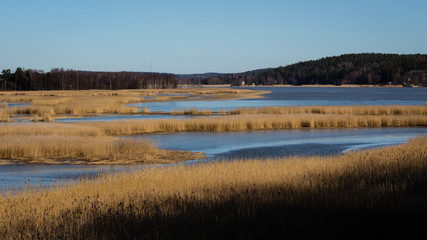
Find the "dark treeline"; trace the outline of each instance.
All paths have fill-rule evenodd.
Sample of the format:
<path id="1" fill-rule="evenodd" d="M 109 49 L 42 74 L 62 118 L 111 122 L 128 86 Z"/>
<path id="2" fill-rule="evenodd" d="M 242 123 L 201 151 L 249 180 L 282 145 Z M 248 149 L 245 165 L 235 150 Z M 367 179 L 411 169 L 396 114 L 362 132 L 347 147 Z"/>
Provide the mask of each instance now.
<path id="1" fill-rule="evenodd" d="M 75 90 L 98 89 L 108 89 L 112 90 L 119 89 L 152 89 L 177 88 L 177 80 L 175 75 L 171 74 L 150 73 L 132 72 L 96 72 L 69 70 L 55 68 L 49 72 L 45 72 L 38 70 L 24 70 L 21 68 L 17 68 L 14 74 L 9 69 L 3 70 L 0 76 L 0 84 L 1 90 L 18 90 L 22 91 L 29 90 Z"/>
<path id="2" fill-rule="evenodd" d="M 418 85 L 427 86 L 427 55 L 422 55 L 418 54 L 414 55 L 380 54 L 368 53 L 366 54 L 348 54 L 335 57 L 328 57 L 312 61 L 301 62 L 283 67 L 258 70 L 232 74 L 220 74 L 203 77 L 200 75 L 196 78 L 192 79 L 193 83 L 208 84 L 224 84 L 241 85 L 243 81 L 247 85 L 255 84 L 260 85 L 289 84 L 295 85 L 312 84 L 331 84 L 335 85 L 348 84 L 390 85 Z"/>

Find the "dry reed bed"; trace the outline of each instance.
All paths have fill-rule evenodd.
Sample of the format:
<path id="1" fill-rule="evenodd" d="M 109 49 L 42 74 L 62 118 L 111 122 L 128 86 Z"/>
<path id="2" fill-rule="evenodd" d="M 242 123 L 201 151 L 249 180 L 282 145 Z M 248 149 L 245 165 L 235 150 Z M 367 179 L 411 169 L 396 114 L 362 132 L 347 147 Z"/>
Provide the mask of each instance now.
<path id="1" fill-rule="evenodd" d="M 0 158 L 5 159 L 27 158 L 32 159 L 49 158 L 80 159 L 85 160 L 98 158 L 103 159 L 122 153 L 129 152 L 129 154 L 143 154 L 153 149 L 153 147 L 148 144 L 139 144 L 136 142 L 127 142 L 121 141 L 114 143 L 112 137 L 96 137 L 96 138 L 84 136 L 57 136 L 53 135 L 37 136 L 29 136 L 24 136 L 26 137 L 16 136 L 5 136 L 0 139 Z"/>
<path id="2" fill-rule="evenodd" d="M 27 106 L 14 107 L 11 112 L 14 114 L 33 114 L 38 116 L 42 116 L 48 114 L 52 116 L 65 115 L 72 115 L 76 116 L 85 115 L 108 114 L 134 114 L 138 112 L 136 107 L 129 107 L 124 105 L 128 103 L 136 102 L 136 100 L 127 99 L 125 100 L 122 98 L 112 99 L 109 97 L 98 97 L 94 98 L 82 97 L 78 99 L 71 99 L 67 101 L 51 105 L 45 103 L 39 104 L 32 103 L 34 104 Z"/>
<path id="3" fill-rule="evenodd" d="M 33 123 L 31 124 L 22 124 L 4 125 L 0 125 L 0 136 L 9 135 L 15 136 L 22 135 L 49 135 L 72 136 L 99 136 L 103 135 L 102 130 L 95 126 L 85 126 L 76 124 L 58 123 Z"/>
<path id="4" fill-rule="evenodd" d="M 6 110 L 0 109 L 0 122 L 9 122 L 10 120 L 10 113 Z"/>
<path id="5" fill-rule="evenodd" d="M 427 105 L 421 106 L 412 105 L 408 106 L 401 105 L 379 106 L 357 105 L 355 106 L 269 106 L 257 108 L 239 108 L 227 111 L 223 110 L 217 112 L 213 112 L 208 109 L 203 110 L 196 108 L 181 110 L 174 109 L 170 111 L 170 115 L 211 115 L 216 113 L 222 115 L 237 115 L 272 114 L 277 114 L 281 115 L 292 114 L 326 114 L 349 115 L 427 115 Z"/>
<path id="6" fill-rule="evenodd" d="M 199 154 L 181 151 L 170 151 L 158 149 L 148 142 L 118 139 L 113 137 L 103 136 L 86 136 L 36 135 L 18 136 L 4 135 L 0 137 L 0 159 L 7 159 L 12 161 L 3 161 L 4 164 L 13 163 L 64 164 L 135 164 L 142 163 L 146 164 L 155 163 L 171 163 L 203 157 Z"/>
<path id="7" fill-rule="evenodd" d="M 229 239 L 312 238 L 356 239 L 377 238 L 411 238 L 425 234 L 425 216 L 427 212 L 427 137 L 421 137 L 403 145 L 327 158 L 294 158 L 278 160 L 254 160 L 212 163 L 192 166 L 177 166 L 165 168 L 155 168 L 115 175 L 107 175 L 94 182 L 82 182 L 76 185 L 59 187 L 35 192 L 28 189 L 18 194 L 0 197 L 0 238 L 5 239 L 156 239 L 214 239 L 225 238 Z"/>
<path id="8" fill-rule="evenodd" d="M 241 89 L 209 88 L 211 89 L 199 88 L 195 88 L 193 89 L 165 89 L 133 90 L 88 90 L 66 91 L 44 91 L 4 92 L 0 93 L 0 102 L 19 103 L 31 103 L 35 105 L 56 105 L 69 103 L 77 99 L 95 100 L 98 99 L 112 99 L 115 101 L 122 103 L 139 102 L 144 101 L 143 97 L 153 97 L 154 101 L 157 97 L 161 100 L 172 100 L 181 99 L 185 100 L 189 98 L 206 98 L 211 100 L 220 99 L 233 99 L 254 98 L 261 97 L 262 94 L 268 93 L 268 91 L 249 90 Z"/>
<path id="9" fill-rule="evenodd" d="M 101 129 L 104 134 L 113 136 L 122 135 L 144 134 L 168 132 L 207 131 L 233 131 L 256 130 L 281 129 L 318 128 L 336 128 L 379 127 L 423 127 L 427 126 L 427 115 L 422 115 L 404 116 L 394 115 L 384 116 L 380 115 L 376 116 L 348 115 L 320 114 L 270 115 L 266 114 L 264 115 L 248 115 L 226 116 L 211 118 L 183 119 L 178 119 L 169 120 L 165 119 L 159 120 L 140 120 L 92 123 L 79 123 L 79 125 L 96 127 Z"/>
<path id="10" fill-rule="evenodd" d="M 57 91 L 39 91 L 17 92 L 4 92 L 0 94 L 0 108 L 3 108 L 5 102 L 16 103 L 32 103 L 28 106 L 20 106 L 3 110 L 0 114 L 0 121 L 9 121 L 9 117 L 18 114 L 28 114 L 33 115 L 33 121 L 49 121 L 54 117 L 65 115 L 72 115 L 76 116 L 106 114 L 137 114 L 139 110 L 135 107 L 124 106 L 129 103 L 135 103 L 147 101 L 163 101 L 186 100 L 193 98 L 200 98 L 208 100 L 225 99 L 258 98 L 267 91 L 260 91 L 228 89 L 160 89 L 158 90 L 116 90 L 112 91 L 104 90 Z M 151 97 L 151 100 L 145 100 L 144 97 Z"/>
<path id="11" fill-rule="evenodd" d="M 195 108 L 190 108 L 192 109 L 177 110 L 175 109 L 170 112 L 170 115 L 211 115 L 214 113 L 211 110 L 207 109 L 208 110 L 203 110 Z"/>
<path id="12" fill-rule="evenodd" d="M 85 126 L 73 124 L 49 123 L 35 123 L 33 124 L 0 125 L 0 159 L 3 159 L 0 164 L 23 163 L 68 164 L 108 164 L 173 163 L 198 158 L 203 158 L 202 154 L 183 151 L 171 151 L 159 149 L 148 142 L 144 142 L 132 140 L 125 140 L 105 135 L 100 128 L 92 126 Z"/>
<path id="13" fill-rule="evenodd" d="M 280 129 L 319 128 L 345 128 L 368 127 L 427 127 L 427 116 L 421 115 L 398 116 L 394 115 L 384 116 L 375 116 L 320 114 L 302 114 L 300 115 L 249 115 L 227 116 L 212 118 L 184 119 L 180 120 L 144 120 L 86 123 L 71 124 L 57 123 L 40 123 L 30 124 L 0 125 L 0 159 L 21 160 L 25 162 L 53 163 L 72 162 L 79 163 L 83 160 L 88 164 L 104 163 L 113 164 L 136 163 L 155 163 L 155 156 L 159 157 L 158 162 L 167 162 L 163 157 L 168 156 L 174 162 L 198 158 L 202 158 L 201 154 L 195 154 L 187 152 L 175 152 L 156 149 L 149 149 L 135 142 L 130 144 L 134 148 L 129 148 L 127 155 L 123 155 L 122 147 L 111 148 L 118 145 L 118 140 L 109 136 L 115 136 L 169 132 L 204 131 L 234 131 Z M 135 151 L 138 148 L 144 149 L 145 153 Z"/>
<path id="14" fill-rule="evenodd" d="M 252 130 L 277 129 L 314 128 L 345 128 L 368 127 L 423 127 L 427 126 L 427 116 L 372 116 L 336 115 L 300 114 L 302 115 L 252 115 L 226 116 L 211 118 L 147 120 L 134 120 L 107 122 L 83 123 L 40 123 L 28 124 L 0 125 L 0 136 L 11 135 L 51 135 L 74 136 L 114 136 L 170 132 L 197 131 L 229 131 Z"/>
<path id="15" fill-rule="evenodd" d="M 329 114 L 348 115 L 346 114 L 355 115 L 427 115 L 427 105 L 421 106 L 405 106 L 401 105 L 381 106 L 376 106 L 360 105 L 358 106 L 286 106 L 272 107 L 250 108 L 239 108 L 235 110 L 230 111 L 229 114 Z"/>

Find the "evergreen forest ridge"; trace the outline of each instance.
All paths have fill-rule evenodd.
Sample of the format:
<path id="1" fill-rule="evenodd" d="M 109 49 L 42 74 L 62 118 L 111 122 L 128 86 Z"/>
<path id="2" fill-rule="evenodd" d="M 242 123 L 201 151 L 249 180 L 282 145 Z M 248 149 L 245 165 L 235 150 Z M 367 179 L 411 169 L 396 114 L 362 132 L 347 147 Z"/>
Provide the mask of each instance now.
<path id="1" fill-rule="evenodd" d="M 347 54 L 339 56 L 329 57 L 297 63 L 281 67 L 255 70 L 241 73 L 236 73 L 216 74 L 214 73 L 186 75 L 178 75 L 181 79 L 185 79 L 190 82 L 205 84 L 230 84 L 235 86 L 240 85 L 245 81 L 245 85 L 273 85 L 277 84 L 284 85 L 340 85 L 344 84 L 365 85 L 408 85 L 427 86 L 427 54 L 406 55 L 390 54 L 363 53 L 361 54 Z"/>
<path id="2" fill-rule="evenodd" d="M 362 53 L 360 54 L 347 54 L 301 62 L 281 67 L 255 70 L 239 73 L 215 73 L 193 74 L 181 74 L 138 72 L 106 72 L 71 70 L 65 70 L 61 68 L 54 68 L 48 72 L 40 70 L 17 68 L 14 73 L 9 69 L 2 70 L 0 77 L 0 90 L 70 90 L 93 89 L 155 89 L 176 88 L 180 84 L 202 84 L 206 85 L 227 84 L 234 86 L 247 85 L 372 85 L 419 86 L 427 86 L 427 54 L 408 54 L 404 55 L 394 54 Z"/>

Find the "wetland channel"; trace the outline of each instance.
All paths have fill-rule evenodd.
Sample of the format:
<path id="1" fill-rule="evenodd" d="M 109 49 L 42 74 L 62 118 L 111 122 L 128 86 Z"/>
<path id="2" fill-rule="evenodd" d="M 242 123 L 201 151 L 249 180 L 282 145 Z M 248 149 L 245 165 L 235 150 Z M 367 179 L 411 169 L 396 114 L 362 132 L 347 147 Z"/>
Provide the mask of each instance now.
<path id="1" fill-rule="evenodd" d="M 205 153 L 207 158 L 202 160 L 190 161 L 180 164 L 191 164 L 198 162 L 246 158 L 273 158 L 298 155 L 304 156 L 323 155 L 321 156 L 340 154 L 352 150 L 357 150 L 405 143 L 408 139 L 427 133 L 427 128 L 378 128 L 372 129 L 361 128 L 357 129 L 319 129 L 224 132 L 209 133 L 201 132 L 173 133 L 148 135 L 128 136 L 124 138 L 148 139 L 160 148 L 175 150 L 185 150 Z M 181 110 L 190 108 L 207 109 L 214 111 L 227 110 L 242 107 L 331 105 L 424 105 L 427 100 L 427 91 L 423 88 L 376 88 L 296 87 L 249 87 L 248 89 L 272 91 L 260 99 L 209 101 L 198 101 L 151 102 L 134 105 L 140 107 L 148 107 L 149 111 L 169 112 L 173 110 Z M 124 171 L 138 168 L 151 167 L 157 165 L 133 166 L 93 166 L 71 165 L 5 165 L 0 167 L 0 191 L 10 190 L 28 186 L 47 186 L 60 182 L 68 183 L 80 178 L 91 178 L 103 173 Z M 182 116 L 160 115 L 148 115 L 126 116 L 109 115 L 83 118 L 73 118 L 58 120 L 65 122 L 90 121 L 110 121 L 128 119 L 151 118 L 182 118 Z"/>
<path id="2" fill-rule="evenodd" d="M 340 154 L 350 150 L 356 150 L 379 147 L 404 143 L 409 139 L 427 133 L 427 128 L 384 128 L 366 129 L 319 129 L 283 130 L 206 133 L 195 132 L 129 136 L 125 138 L 134 138 L 144 140 L 149 139 L 162 148 L 176 150 L 186 150 L 205 153 L 207 158 L 200 160 L 188 161 L 179 164 L 192 164 L 200 162 L 235 159 L 256 158 L 273 158 L 300 155 L 298 156 L 306 156 L 320 155 L 324 156 Z M 0 166 L 0 190 L 12 190 L 25 186 L 47 186 L 60 182 L 72 182 L 81 178 L 93 178 L 103 173 L 124 171 L 147 167 L 155 167 L 159 165 L 121 166 L 96 166 L 74 165 L 51 165 L 28 164 L 24 165 L 8 165 Z"/>

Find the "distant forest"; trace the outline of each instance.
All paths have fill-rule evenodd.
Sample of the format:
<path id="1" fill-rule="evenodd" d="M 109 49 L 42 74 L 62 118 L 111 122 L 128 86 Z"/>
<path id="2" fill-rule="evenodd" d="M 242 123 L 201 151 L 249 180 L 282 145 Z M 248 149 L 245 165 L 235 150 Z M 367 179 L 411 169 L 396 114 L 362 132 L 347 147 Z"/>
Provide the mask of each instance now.
<path id="1" fill-rule="evenodd" d="M 24 70 L 18 67 L 14 73 L 7 69 L 2 71 L 0 77 L 0 89 L 5 91 L 12 90 L 18 90 L 22 91 L 29 90 L 73 90 L 96 89 L 108 89 L 112 90 L 119 89 L 153 89 L 176 88 L 177 84 L 176 76 L 172 74 L 149 73 L 133 72 L 95 72 L 85 71 L 67 70 L 55 68 L 49 72 L 45 72 L 38 70 Z"/>
<path id="2" fill-rule="evenodd" d="M 0 90 L 71 90 L 94 89 L 154 89 L 177 88 L 178 84 L 230 84 L 234 86 L 245 85 L 279 85 L 283 84 L 300 85 L 335 85 L 350 84 L 359 85 L 363 84 L 372 85 L 393 85 L 416 86 L 427 86 L 427 54 L 406 55 L 365 53 L 363 54 L 349 54 L 333 57 L 328 57 L 316 60 L 302 62 L 282 67 L 256 70 L 240 73 L 228 73 L 224 74 L 218 73 L 194 74 L 181 75 L 137 72 L 99 72 L 67 70 L 55 68 L 48 72 L 19 68 L 13 73 L 8 69 L 3 70 L 0 75 Z"/>
<path id="3" fill-rule="evenodd" d="M 368 53 L 366 54 L 348 54 L 335 57 L 328 57 L 317 60 L 301 62 L 283 67 L 257 70 L 242 73 L 226 74 L 215 74 L 211 73 L 204 75 L 187 75 L 179 76 L 182 83 L 211 84 L 230 84 L 235 86 L 240 85 L 244 82 L 245 85 L 269 85 L 280 84 L 303 85 L 324 85 L 328 84 L 337 85 L 348 84 L 389 85 L 410 85 L 427 86 L 427 55 L 417 54 L 413 55 L 381 54 Z"/>

